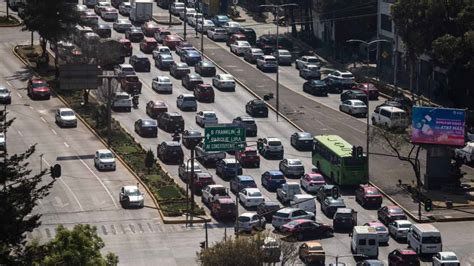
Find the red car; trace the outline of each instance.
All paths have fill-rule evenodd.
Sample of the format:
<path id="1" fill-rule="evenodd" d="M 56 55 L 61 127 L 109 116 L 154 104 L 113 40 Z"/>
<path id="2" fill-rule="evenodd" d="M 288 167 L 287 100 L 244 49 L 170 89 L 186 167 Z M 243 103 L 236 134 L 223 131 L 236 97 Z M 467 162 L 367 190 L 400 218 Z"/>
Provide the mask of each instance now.
<path id="1" fill-rule="evenodd" d="M 142 84 L 137 75 L 128 75 L 126 76 L 120 80 L 121 82 L 121 89 L 126 92 L 130 94 L 131 94 L 136 91 L 137 92 L 140 94 L 141 94 L 142 86 Z"/>
<path id="2" fill-rule="evenodd" d="M 32 78 L 28 81 L 27 88 L 27 93 L 31 98 L 32 99 L 45 99 L 49 100 L 51 96 L 51 90 L 50 92 L 49 84 L 43 79 L 36 78 Z"/>
<path id="3" fill-rule="evenodd" d="M 312 220 L 306 219 L 297 219 L 285 224 L 281 228 L 282 233 L 287 236 L 291 237 L 295 237 L 299 242 L 307 237 L 314 238 L 331 237 L 334 232 L 333 227 L 327 224 L 319 223 Z"/>
<path id="4" fill-rule="evenodd" d="M 141 26 L 142 32 L 143 32 L 145 36 L 149 37 L 153 37 L 155 33 L 158 33 L 160 29 L 158 25 L 155 23 L 151 21 L 147 22 L 146 22 Z"/>
<path id="5" fill-rule="evenodd" d="M 246 147 L 244 151 L 237 151 L 235 154 L 236 159 L 239 161 L 243 168 L 244 167 L 248 167 L 253 166 L 251 167 L 259 168 L 260 166 L 260 158 L 257 151 L 254 147 Z"/>
<path id="6" fill-rule="evenodd" d="M 167 46 L 172 50 L 174 50 L 183 40 L 182 38 L 177 35 L 173 34 L 169 35 L 166 35 L 163 40 L 163 44 L 166 46 Z"/>
<path id="7" fill-rule="evenodd" d="M 212 202 L 211 209 L 211 215 L 217 219 L 229 219 L 234 220 L 236 216 L 236 205 L 234 201 L 229 197 L 218 197 Z"/>
<path id="8" fill-rule="evenodd" d="M 202 188 L 207 187 L 205 186 L 210 185 L 215 184 L 215 183 L 211 174 L 203 172 L 201 173 L 197 173 L 196 176 L 194 184 L 194 191 L 197 192 L 201 192 Z"/>
<path id="9" fill-rule="evenodd" d="M 156 100 L 150 100 L 146 105 L 146 112 L 148 116 L 155 119 L 162 114 L 166 112 L 168 112 L 168 107 L 165 102 Z"/>
<path id="10" fill-rule="evenodd" d="M 229 46 L 237 41 L 247 41 L 247 40 L 246 36 L 240 33 L 235 33 L 237 34 L 233 34 L 227 39 L 226 44 L 228 46 Z"/>
<path id="11" fill-rule="evenodd" d="M 119 40 L 120 44 L 122 44 L 122 52 L 124 56 L 128 57 L 132 55 L 133 48 L 129 39 L 123 38 Z"/>
<path id="12" fill-rule="evenodd" d="M 378 209 L 377 213 L 378 219 L 386 225 L 396 220 L 407 220 L 407 218 L 404 212 L 400 207 L 396 206 L 385 206 L 379 209 Z"/>
<path id="13" fill-rule="evenodd" d="M 379 209 L 382 204 L 383 199 L 382 196 L 379 191 L 375 187 L 368 185 L 361 185 L 356 189 L 355 193 L 356 201 L 360 203 L 363 207 L 371 207 Z"/>
<path id="14" fill-rule="evenodd" d="M 371 83 L 357 83 L 351 88 L 354 90 L 359 90 L 369 95 L 369 100 L 377 100 L 379 96 L 379 92 L 375 85 Z"/>
<path id="15" fill-rule="evenodd" d="M 157 48 L 158 44 L 158 42 L 153 38 L 149 37 L 145 37 L 140 43 L 140 50 L 144 52 L 145 53 L 152 53 L 153 50 Z"/>
<path id="16" fill-rule="evenodd" d="M 214 90 L 212 86 L 209 84 L 199 84 L 194 87 L 194 97 L 195 95 L 197 101 L 202 102 L 206 102 L 210 103 L 214 102 L 215 96 Z"/>
<path id="17" fill-rule="evenodd" d="M 410 249 L 396 249 L 389 253 L 388 257 L 388 261 L 389 265 L 398 266 L 419 266 L 420 262 L 419 257 L 416 252 Z"/>

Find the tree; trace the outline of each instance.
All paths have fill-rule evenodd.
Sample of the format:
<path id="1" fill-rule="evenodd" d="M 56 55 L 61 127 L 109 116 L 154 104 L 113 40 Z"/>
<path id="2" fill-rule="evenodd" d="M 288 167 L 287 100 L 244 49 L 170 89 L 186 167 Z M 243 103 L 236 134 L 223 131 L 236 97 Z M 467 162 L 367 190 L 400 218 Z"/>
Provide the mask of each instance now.
<path id="1" fill-rule="evenodd" d="M 26 242 L 25 238 L 27 232 L 32 232 L 32 230 L 40 225 L 41 214 L 30 214 L 39 200 L 47 196 L 55 181 L 42 179 L 47 172 L 47 169 L 35 174 L 29 167 L 29 161 L 36 150 L 36 145 L 32 145 L 25 152 L 9 156 L 5 151 L 0 166 L 0 264 L 10 265 L 21 263 L 24 259 L 22 256 Z M 1 115 L 5 134 L 9 126 L 13 123 L 14 119 L 6 120 L 6 114 Z"/>
<path id="2" fill-rule="evenodd" d="M 105 246 L 103 241 L 97 234 L 97 227 L 86 224 L 77 224 L 71 231 L 60 224 L 57 228 L 57 233 L 54 239 L 43 245 L 39 245 L 37 242 L 33 242 L 28 248 L 27 253 L 30 259 L 29 263 L 33 265 L 117 265 L 119 261 L 118 256 L 109 252 L 104 258 L 99 251 Z"/>
<path id="3" fill-rule="evenodd" d="M 146 154 L 145 161 L 145 166 L 148 170 L 149 174 L 150 172 L 152 167 L 154 166 L 155 162 L 155 157 L 153 151 L 150 149 L 149 149 Z"/>

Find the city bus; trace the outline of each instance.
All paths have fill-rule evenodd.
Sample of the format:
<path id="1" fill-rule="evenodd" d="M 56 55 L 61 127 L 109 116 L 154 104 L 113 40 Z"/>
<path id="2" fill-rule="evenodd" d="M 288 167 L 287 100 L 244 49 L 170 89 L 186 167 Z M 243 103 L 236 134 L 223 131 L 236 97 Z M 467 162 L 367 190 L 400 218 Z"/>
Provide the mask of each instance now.
<path id="1" fill-rule="evenodd" d="M 319 170 L 322 174 L 329 178 L 335 183 L 339 185 L 346 186 L 364 184 L 368 182 L 368 176 L 366 156 L 363 153 L 362 147 L 355 147 L 337 135 L 320 135 L 314 137 L 314 145 L 312 155 L 312 162 Z"/>

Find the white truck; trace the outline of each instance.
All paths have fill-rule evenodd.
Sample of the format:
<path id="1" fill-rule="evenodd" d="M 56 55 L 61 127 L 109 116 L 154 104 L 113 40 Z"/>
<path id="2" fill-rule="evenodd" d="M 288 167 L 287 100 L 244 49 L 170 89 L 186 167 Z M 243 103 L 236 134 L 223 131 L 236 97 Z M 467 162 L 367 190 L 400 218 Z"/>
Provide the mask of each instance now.
<path id="1" fill-rule="evenodd" d="M 302 194 L 299 183 L 297 182 L 288 182 L 283 184 L 282 184 L 280 188 L 277 189 L 277 199 L 284 203 L 290 202 L 296 194 Z"/>
<path id="2" fill-rule="evenodd" d="M 130 21 L 133 23 L 143 23 L 152 20 L 153 12 L 153 0 L 136 0 L 132 2 L 132 8 L 130 12 Z"/>
<path id="3" fill-rule="evenodd" d="M 468 142 L 466 146 L 463 148 L 454 150 L 454 156 L 457 160 L 457 158 L 461 159 L 464 163 L 465 164 L 470 163 L 474 161 L 474 142 Z"/>

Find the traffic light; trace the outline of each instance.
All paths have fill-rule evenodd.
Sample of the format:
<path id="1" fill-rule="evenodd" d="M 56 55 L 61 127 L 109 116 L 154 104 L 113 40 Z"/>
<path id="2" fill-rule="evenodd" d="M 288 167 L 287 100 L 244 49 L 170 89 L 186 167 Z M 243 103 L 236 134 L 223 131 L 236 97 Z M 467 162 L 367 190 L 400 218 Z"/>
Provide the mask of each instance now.
<path id="1" fill-rule="evenodd" d="M 205 249 L 205 243 L 207 242 L 203 241 L 201 242 L 200 243 L 200 247 L 203 249 Z"/>
<path id="2" fill-rule="evenodd" d="M 52 178 L 57 178 L 61 176 L 61 165 L 57 164 L 54 164 L 56 165 L 50 167 L 50 173 Z"/>
<path id="3" fill-rule="evenodd" d="M 334 186 L 331 191 L 331 196 L 335 199 L 337 199 L 339 196 L 339 191 L 338 187 Z"/>
<path id="4" fill-rule="evenodd" d="M 425 199 L 424 204 L 425 211 L 428 212 L 432 211 L 432 200 L 430 199 Z"/>
<path id="5" fill-rule="evenodd" d="M 356 149 L 357 158 L 362 158 L 363 156 L 363 148 L 362 146 L 358 146 Z"/>

